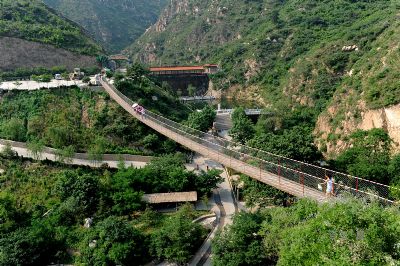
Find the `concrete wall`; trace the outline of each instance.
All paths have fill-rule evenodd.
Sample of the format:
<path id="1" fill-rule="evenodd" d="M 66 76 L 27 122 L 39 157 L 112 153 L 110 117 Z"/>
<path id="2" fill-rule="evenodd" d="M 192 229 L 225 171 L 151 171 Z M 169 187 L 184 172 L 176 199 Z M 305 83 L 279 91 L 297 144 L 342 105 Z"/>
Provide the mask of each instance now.
<path id="1" fill-rule="evenodd" d="M 203 95 L 207 92 L 209 85 L 210 80 L 207 75 L 181 74 L 178 75 L 159 75 L 154 77 L 161 83 L 166 82 L 176 91 L 181 91 L 181 96 L 188 96 L 188 89 L 189 85 L 193 85 L 196 89 L 196 95 Z"/>

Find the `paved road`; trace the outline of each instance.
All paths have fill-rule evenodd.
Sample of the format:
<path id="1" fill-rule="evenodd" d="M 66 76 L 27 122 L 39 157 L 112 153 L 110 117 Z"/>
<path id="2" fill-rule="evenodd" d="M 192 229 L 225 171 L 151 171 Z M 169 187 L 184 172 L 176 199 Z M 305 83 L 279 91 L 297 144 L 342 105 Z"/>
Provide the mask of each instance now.
<path id="1" fill-rule="evenodd" d="M 204 157 L 200 156 L 196 156 L 194 159 L 194 165 L 199 165 L 199 169 L 206 170 L 208 165 L 208 169 L 219 169 L 224 171 L 221 175 L 225 180 L 220 184 L 219 184 L 218 188 L 214 193 L 214 200 L 215 204 L 212 209 L 219 215 L 219 221 L 218 225 L 210 235 L 206 241 L 195 255 L 195 256 L 190 264 L 192 266 L 211 265 L 211 242 L 215 235 L 218 230 L 222 230 L 226 226 L 232 224 L 232 218 L 236 211 L 233 197 L 231 187 L 229 183 L 228 175 L 222 165 Z"/>
<path id="2" fill-rule="evenodd" d="M 23 147 L 23 143 L 17 142 L 11 142 L 12 149 L 19 154 L 17 155 L 27 158 L 42 160 L 59 161 L 55 154 L 56 150 L 50 148 L 46 148 L 45 151 L 40 154 L 38 158 L 31 153 L 26 147 Z M 74 165 L 78 165 L 94 167 L 99 167 L 103 164 L 107 164 L 111 168 L 118 168 L 119 160 L 108 160 L 98 161 L 94 162 L 93 160 L 85 159 L 82 157 L 88 157 L 88 154 L 77 154 L 75 157 L 68 161 L 68 164 Z M 133 166 L 131 167 L 141 168 L 145 166 L 152 158 L 151 157 L 137 156 L 141 158 L 140 160 L 125 160 L 125 167 Z M 4 140 L 0 140 L 0 151 L 2 151 L 6 145 L 5 144 Z M 118 158 L 125 155 L 111 155 L 112 157 L 116 156 Z M 105 155 L 105 157 L 111 157 L 106 155 Z"/>

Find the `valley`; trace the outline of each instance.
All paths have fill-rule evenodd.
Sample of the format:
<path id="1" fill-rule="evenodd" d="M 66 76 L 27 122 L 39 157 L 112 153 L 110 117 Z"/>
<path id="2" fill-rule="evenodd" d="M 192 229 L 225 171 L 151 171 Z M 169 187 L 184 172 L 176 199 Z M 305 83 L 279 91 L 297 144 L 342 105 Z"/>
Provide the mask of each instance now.
<path id="1" fill-rule="evenodd" d="M 0 265 L 332 265 L 397 265 L 400 261 L 400 174 L 398 71 L 398 37 L 400 6 L 397 2 L 383 0 L 371 1 L 219 0 L 122 0 L 65 0 L 0 0 Z"/>

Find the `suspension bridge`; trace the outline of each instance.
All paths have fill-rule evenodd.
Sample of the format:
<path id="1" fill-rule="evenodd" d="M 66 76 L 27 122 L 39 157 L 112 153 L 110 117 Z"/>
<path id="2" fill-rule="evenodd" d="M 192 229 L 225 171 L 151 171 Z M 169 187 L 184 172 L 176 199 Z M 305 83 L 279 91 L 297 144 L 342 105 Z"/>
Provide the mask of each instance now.
<path id="1" fill-rule="evenodd" d="M 387 204 L 394 203 L 390 198 L 390 187 L 386 185 L 381 184 L 358 177 L 352 176 L 313 165 L 270 153 L 253 148 L 228 141 L 210 134 L 198 131 L 173 121 L 153 112 L 146 110 L 144 114 L 140 114 L 132 108 L 133 102 L 105 80 L 101 79 L 101 84 L 109 95 L 113 99 L 128 112 L 143 123 L 158 132 L 193 151 L 218 162 L 236 171 L 297 197 L 303 198 L 304 197 L 313 199 L 322 202 L 327 200 L 326 196 L 320 189 L 320 184 L 324 182 L 325 176 L 333 177 L 335 190 L 337 196 L 344 194 L 351 194 L 360 198 L 375 198 Z"/>

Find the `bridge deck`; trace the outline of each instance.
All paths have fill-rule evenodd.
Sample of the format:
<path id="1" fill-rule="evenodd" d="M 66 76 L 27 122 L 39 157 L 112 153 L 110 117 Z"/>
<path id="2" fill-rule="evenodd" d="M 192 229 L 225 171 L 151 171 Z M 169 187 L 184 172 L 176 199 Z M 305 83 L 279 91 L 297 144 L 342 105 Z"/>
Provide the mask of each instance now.
<path id="1" fill-rule="evenodd" d="M 321 202 L 326 200 L 325 196 L 321 191 L 308 187 L 303 184 L 284 178 L 247 163 L 243 161 L 227 155 L 219 150 L 197 142 L 173 130 L 168 128 L 160 121 L 148 116 L 142 116 L 133 110 L 130 103 L 129 103 L 121 96 L 106 82 L 102 81 L 102 85 L 112 98 L 122 107 L 128 112 L 143 123 L 160 133 L 195 152 L 207 157 L 235 170 L 292 195 L 299 197 L 306 197 L 314 199 Z"/>

